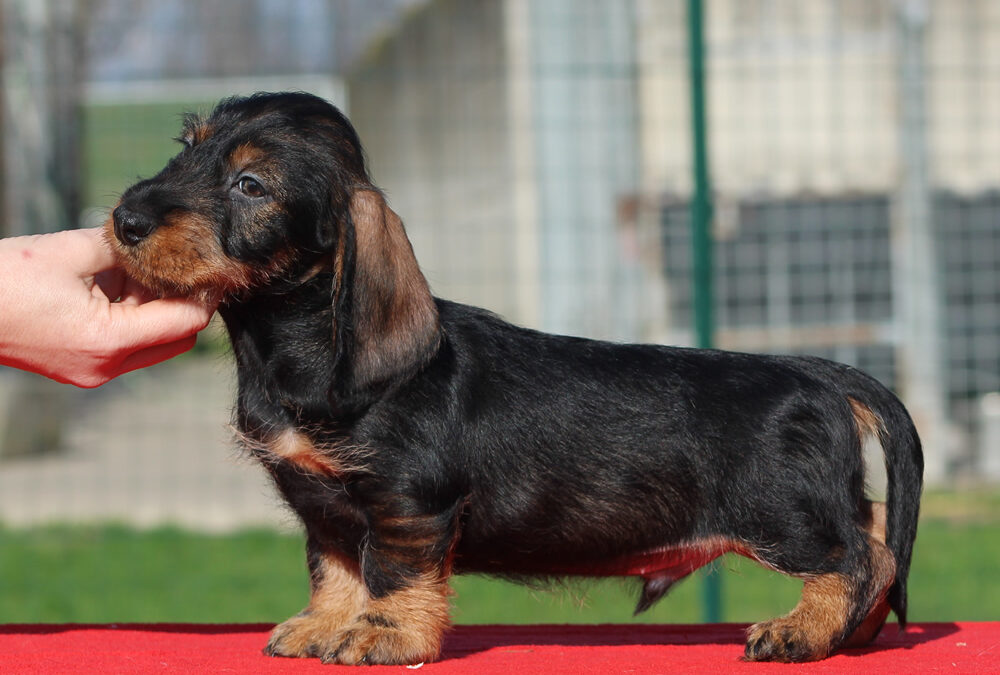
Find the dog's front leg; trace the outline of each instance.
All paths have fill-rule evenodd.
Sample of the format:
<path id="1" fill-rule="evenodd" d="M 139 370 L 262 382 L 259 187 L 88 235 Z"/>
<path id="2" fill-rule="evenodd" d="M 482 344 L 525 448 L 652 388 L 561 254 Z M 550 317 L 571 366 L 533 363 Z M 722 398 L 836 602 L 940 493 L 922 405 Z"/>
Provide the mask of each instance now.
<path id="1" fill-rule="evenodd" d="M 367 598 L 367 594 L 358 563 L 339 553 L 324 548 L 310 537 L 307 547 L 311 587 L 310 602 L 302 612 L 279 625 L 273 631 L 264 653 L 274 656 L 303 657 L 323 657 L 335 651 L 340 644 L 342 632 L 364 608 Z"/>
<path id="2" fill-rule="evenodd" d="M 310 602 L 302 612 L 276 627 L 264 652 L 274 656 L 318 657 L 325 663 L 358 664 L 414 664 L 433 660 L 439 654 L 443 635 L 449 624 L 449 590 L 450 561 L 457 528 L 457 507 L 444 513 L 430 516 L 372 517 L 373 525 L 361 544 L 357 560 L 321 546 L 311 536 L 308 545 L 312 589 Z"/>
<path id="3" fill-rule="evenodd" d="M 337 566 L 324 583 L 314 589 L 309 605 L 299 614 L 274 628 L 265 653 L 273 656 L 318 657 L 325 663 L 358 664 L 393 664 L 408 665 L 434 660 L 440 651 L 442 636 L 448 625 L 449 605 L 448 601 L 449 589 L 446 579 L 427 574 L 411 580 L 406 586 L 381 597 L 371 597 L 360 582 L 360 577 L 348 571 L 347 566 Z"/>
<path id="4" fill-rule="evenodd" d="M 380 518 L 362 546 L 360 565 L 367 595 L 363 608 L 340 634 L 338 647 L 320 657 L 325 661 L 346 664 L 415 664 L 435 659 L 440 651 L 443 634 L 449 624 L 449 589 L 450 561 L 455 535 L 453 513 L 434 516 Z"/>
<path id="5" fill-rule="evenodd" d="M 311 581 L 311 597 L 307 608 L 274 629 L 264 653 L 274 656 L 319 657 L 324 663 L 409 665 L 433 660 L 439 654 L 443 635 L 449 624 L 449 578 L 461 504 L 457 503 L 440 514 L 408 516 L 389 515 L 384 508 L 368 514 L 369 530 L 359 543 L 356 556 L 348 556 L 341 549 L 345 542 L 330 537 L 310 536 L 307 544 Z"/>
<path id="6" fill-rule="evenodd" d="M 331 652 L 322 656 L 323 662 L 349 664 L 389 664 L 410 665 L 434 660 L 440 652 L 443 634 L 449 624 L 449 588 L 446 580 L 428 575 L 411 580 L 409 585 L 380 598 L 370 598 L 365 609 L 339 636 L 340 644 Z"/>

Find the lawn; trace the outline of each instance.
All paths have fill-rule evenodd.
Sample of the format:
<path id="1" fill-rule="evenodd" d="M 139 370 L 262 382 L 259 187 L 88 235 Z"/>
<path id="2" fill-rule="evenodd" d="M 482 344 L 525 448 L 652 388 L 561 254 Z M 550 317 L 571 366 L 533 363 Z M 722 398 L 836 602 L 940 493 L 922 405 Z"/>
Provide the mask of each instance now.
<path id="1" fill-rule="evenodd" d="M 300 536 L 253 530 L 218 537 L 165 528 L 143 532 L 120 526 L 79 527 L 57 526 L 26 530 L 0 530 L 0 622 L 276 622 L 300 610 L 309 594 Z M 931 495 L 926 501 L 910 582 L 911 621 L 1000 620 L 1000 583 L 995 572 L 1000 556 L 1000 498 L 991 493 Z M 701 617 L 701 578 L 697 576 L 679 585 L 664 601 L 634 620 L 632 614 L 637 589 L 631 581 L 570 582 L 545 591 L 479 577 L 455 578 L 454 618 L 457 623 L 505 623 L 698 622 Z M 724 621 L 750 622 L 781 613 L 794 606 L 801 583 L 764 570 L 749 561 L 729 556 L 721 562 Z"/>
<path id="2" fill-rule="evenodd" d="M 138 179 L 151 177 L 161 170 L 168 159 L 178 153 L 182 146 L 173 139 L 179 136 L 184 112 L 206 113 L 212 110 L 212 102 L 178 102 L 134 105 L 91 105 L 83 108 L 84 203 L 89 208 L 108 209 L 114 205 L 122 191 Z"/>

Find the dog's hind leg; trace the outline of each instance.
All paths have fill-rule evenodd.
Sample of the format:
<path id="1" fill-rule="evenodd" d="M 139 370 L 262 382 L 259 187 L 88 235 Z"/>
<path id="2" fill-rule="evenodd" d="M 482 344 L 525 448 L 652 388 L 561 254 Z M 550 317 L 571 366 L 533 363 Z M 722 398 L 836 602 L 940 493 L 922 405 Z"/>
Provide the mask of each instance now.
<path id="1" fill-rule="evenodd" d="M 886 622 L 890 609 L 887 593 L 883 593 L 878 602 L 863 621 L 846 642 L 844 646 L 853 647 L 861 647 L 870 643 L 878 634 Z M 871 523 L 868 529 L 870 536 L 879 542 L 885 544 L 886 512 L 886 506 L 884 502 L 870 502 Z"/>
<path id="2" fill-rule="evenodd" d="M 838 571 L 815 574 L 803 574 L 804 582 L 801 600 L 790 613 L 782 617 L 754 625 L 749 629 L 745 655 L 748 660 L 796 662 L 822 659 L 854 639 L 867 640 L 875 635 L 885 619 L 882 607 L 895 574 L 895 564 L 892 554 L 882 542 L 865 532 L 851 555 L 845 553 Z"/>

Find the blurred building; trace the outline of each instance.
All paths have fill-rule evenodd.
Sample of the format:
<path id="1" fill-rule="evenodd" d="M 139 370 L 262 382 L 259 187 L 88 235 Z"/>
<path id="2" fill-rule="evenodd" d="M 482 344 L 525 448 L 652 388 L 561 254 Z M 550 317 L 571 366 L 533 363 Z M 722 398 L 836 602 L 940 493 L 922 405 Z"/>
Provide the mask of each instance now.
<path id="1" fill-rule="evenodd" d="M 88 178 L 83 175 L 83 108 L 90 102 L 123 103 L 173 102 L 179 106 L 263 88 L 309 89 L 342 102 L 338 72 L 364 49 L 374 35 L 390 30 L 400 13 L 420 0 L 256 0 L 238 3 L 227 0 L 205 0 L 163 3 L 150 0 L 3 0 L 0 4 L 0 62 L 3 66 L 0 106 L 3 188 L 0 192 L 0 234 L 19 234 L 57 230 L 77 225 L 86 203 L 80 191 Z"/>
<path id="2" fill-rule="evenodd" d="M 123 185 L 163 165 L 182 110 L 253 89 L 310 89 L 347 108 L 368 150 L 375 179 L 405 222 L 435 293 L 488 307 L 521 324 L 553 331 L 614 339 L 690 344 L 690 137 L 687 21 L 685 0 L 212 0 L 165 3 L 148 0 L 2 0 L 2 103 L 0 107 L 3 234 L 44 231 L 99 221 Z M 710 160 L 715 202 L 717 344 L 752 351 L 813 353 L 860 365 L 903 394 L 923 433 L 932 480 L 955 473 L 999 480 L 1000 418 L 1000 42 L 1000 4 L 992 0 L 706 0 Z M 182 361 L 127 376 L 93 393 L 17 383 L 18 374 L 0 371 L 0 521 L 112 517 L 232 527 L 243 518 L 264 519 L 257 481 L 231 478 L 224 432 L 229 396 L 224 357 L 213 369 Z M 196 469 L 182 475 L 169 469 L 177 457 Z M 197 473 L 205 491 L 187 491 Z M 140 481 L 165 481 L 156 491 Z M 37 454 L 38 445 L 63 451 Z"/>
<path id="3" fill-rule="evenodd" d="M 491 307 L 513 320 L 550 330 L 615 338 L 638 337 L 629 305 L 637 300 L 632 271 L 622 261 L 616 227 L 621 200 L 634 193 L 639 180 L 638 106 L 635 53 L 634 3 L 568 0 L 533 2 L 489 0 L 482 2 L 431 2 L 410 16 L 397 32 L 374 45 L 349 75 L 351 116 L 367 146 L 376 177 L 410 227 L 419 258 L 437 293 Z"/>

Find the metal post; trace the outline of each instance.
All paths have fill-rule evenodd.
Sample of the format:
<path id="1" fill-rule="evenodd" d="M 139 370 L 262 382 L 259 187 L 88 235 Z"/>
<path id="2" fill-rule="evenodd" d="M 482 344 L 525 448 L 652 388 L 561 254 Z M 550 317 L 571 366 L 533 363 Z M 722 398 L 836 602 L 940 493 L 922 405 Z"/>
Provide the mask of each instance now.
<path id="1" fill-rule="evenodd" d="M 710 228 L 712 217 L 712 207 L 707 148 L 703 29 L 701 0 L 689 0 L 689 48 L 693 175 L 694 191 L 691 207 L 691 219 L 693 243 L 693 288 L 694 326 L 698 347 L 709 348 L 713 346 L 714 324 L 713 308 L 712 245 Z"/>
<path id="2" fill-rule="evenodd" d="M 896 7 L 899 57 L 898 86 L 900 177 L 894 202 L 892 259 L 896 321 L 899 331 L 899 390 L 913 417 L 923 441 L 926 482 L 941 483 L 947 476 L 946 407 L 942 329 L 942 304 L 933 218 L 926 85 L 925 49 L 930 7 L 927 0 L 897 0 Z"/>
<path id="3" fill-rule="evenodd" d="M 711 226 L 712 218 L 712 202 L 707 149 L 705 86 L 703 9 L 702 0 L 688 0 L 688 17 L 693 176 L 694 192 L 691 204 L 691 213 L 693 269 L 693 318 L 697 347 L 710 348 L 714 347 L 713 275 Z M 721 579 L 715 567 L 710 565 L 704 578 L 703 599 L 703 621 L 717 624 L 722 618 Z"/>

